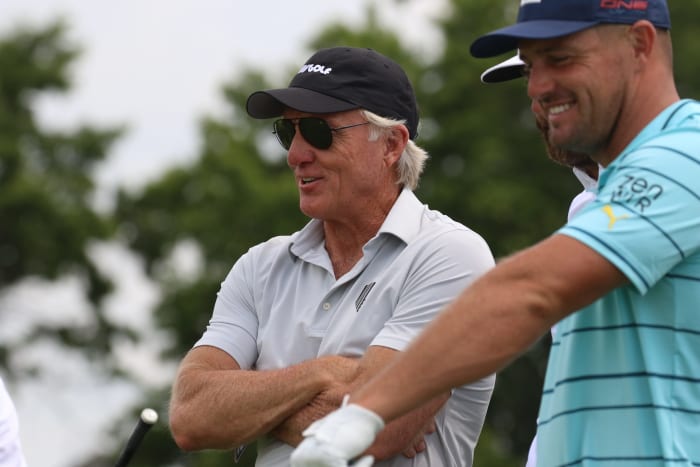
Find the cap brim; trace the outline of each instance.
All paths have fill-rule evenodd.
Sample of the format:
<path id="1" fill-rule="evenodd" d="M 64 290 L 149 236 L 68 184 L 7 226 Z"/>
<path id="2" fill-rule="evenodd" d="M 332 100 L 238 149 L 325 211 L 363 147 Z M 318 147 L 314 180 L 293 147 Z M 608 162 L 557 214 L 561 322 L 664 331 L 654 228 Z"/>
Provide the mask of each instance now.
<path id="1" fill-rule="evenodd" d="M 256 92 L 250 95 L 246 104 L 246 110 L 251 117 L 260 119 L 278 117 L 284 112 L 285 108 L 289 108 L 308 113 L 333 113 L 356 109 L 358 105 L 307 89 L 295 87 L 276 89 Z"/>
<path id="2" fill-rule="evenodd" d="M 518 55 L 517 55 L 485 70 L 481 75 L 481 81 L 484 83 L 497 83 L 511 80 L 519 78 L 523 76 L 523 71 L 524 63 Z"/>
<path id="3" fill-rule="evenodd" d="M 526 21 L 502 28 L 477 38 L 470 46 L 470 53 L 477 58 L 486 58 L 496 56 L 517 49 L 519 40 L 528 39 L 550 39 L 564 36 L 595 26 L 599 22 L 590 22 L 551 20 Z"/>

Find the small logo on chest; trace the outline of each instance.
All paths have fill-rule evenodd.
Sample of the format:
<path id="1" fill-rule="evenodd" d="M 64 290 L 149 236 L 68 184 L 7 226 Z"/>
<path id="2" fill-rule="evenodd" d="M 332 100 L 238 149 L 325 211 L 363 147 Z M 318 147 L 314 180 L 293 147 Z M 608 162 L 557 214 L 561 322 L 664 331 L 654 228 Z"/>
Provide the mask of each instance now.
<path id="1" fill-rule="evenodd" d="M 362 290 L 355 302 L 356 310 L 358 313 L 362 306 L 365 301 L 366 298 L 374 286 L 375 286 L 376 282 L 372 282 L 370 283 L 365 285 Z"/>
<path id="2" fill-rule="evenodd" d="M 234 451 L 234 461 L 235 463 L 239 463 L 243 455 L 243 454 L 247 447 L 247 445 L 243 445 L 236 447 Z"/>

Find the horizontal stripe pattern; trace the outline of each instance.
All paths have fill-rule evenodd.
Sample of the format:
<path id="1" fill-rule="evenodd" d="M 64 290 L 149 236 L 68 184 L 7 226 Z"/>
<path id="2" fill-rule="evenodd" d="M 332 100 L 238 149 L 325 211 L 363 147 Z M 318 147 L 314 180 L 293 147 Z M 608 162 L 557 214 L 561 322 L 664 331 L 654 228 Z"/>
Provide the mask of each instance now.
<path id="1" fill-rule="evenodd" d="M 538 423 L 538 465 L 611 467 L 619 465 L 668 466 L 700 466 L 700 104 L 694 101 L 681 101 L 662 112 L 601 175 L 597 199 L 585 207 L 559 233 L 573 237 L 597 251 L 625 274 L 632 284 L 616 289 L 592 304 L 557 324 L 544 384 Z"/>

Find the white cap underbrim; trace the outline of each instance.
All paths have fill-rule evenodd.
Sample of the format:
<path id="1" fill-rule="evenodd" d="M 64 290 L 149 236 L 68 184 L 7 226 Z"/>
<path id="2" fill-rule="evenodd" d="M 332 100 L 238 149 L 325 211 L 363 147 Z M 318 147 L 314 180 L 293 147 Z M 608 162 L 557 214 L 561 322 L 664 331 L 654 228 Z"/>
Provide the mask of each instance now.
<path id="1" fill-rule="evenodd" d="M 481 75 L 481 81 L 484 83 L 497 83 L 512 80 L 523 76 L 523 72 L 524 62 L 520 59 L 519 55 L 516 55 L 504 61 L 485 70 Z"/>

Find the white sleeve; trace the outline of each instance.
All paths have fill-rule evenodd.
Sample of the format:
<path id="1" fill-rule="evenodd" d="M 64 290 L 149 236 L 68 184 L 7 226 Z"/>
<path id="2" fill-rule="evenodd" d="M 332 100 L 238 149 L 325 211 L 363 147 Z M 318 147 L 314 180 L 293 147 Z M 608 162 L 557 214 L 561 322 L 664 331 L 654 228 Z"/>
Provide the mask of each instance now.
<path id="1" fill-rule="evenodd" d="M 4 385 L 2 379 L 0 379 L 0 466 L 5 467 L 26 467 L 26 463 L 22 451 L 19 436 L 19 425 L 15 407 Z"/>
<path id="2" fill-rule="evenodd" d="M 208 325 L 202 337 L 196 342 L 195 347 L 205 345 L 216 347 L 226 352 L 235 359 L 242 369 L 249 369 L 253 367 L 257 359 L 257 345 L 258 317 L 255 309 L 254 296 L 252 284 L 254 280 L 255 269 L 254 250 L 250 250 L 237 261 L 223 282 L 217 296 L 212 315 Z"/>

